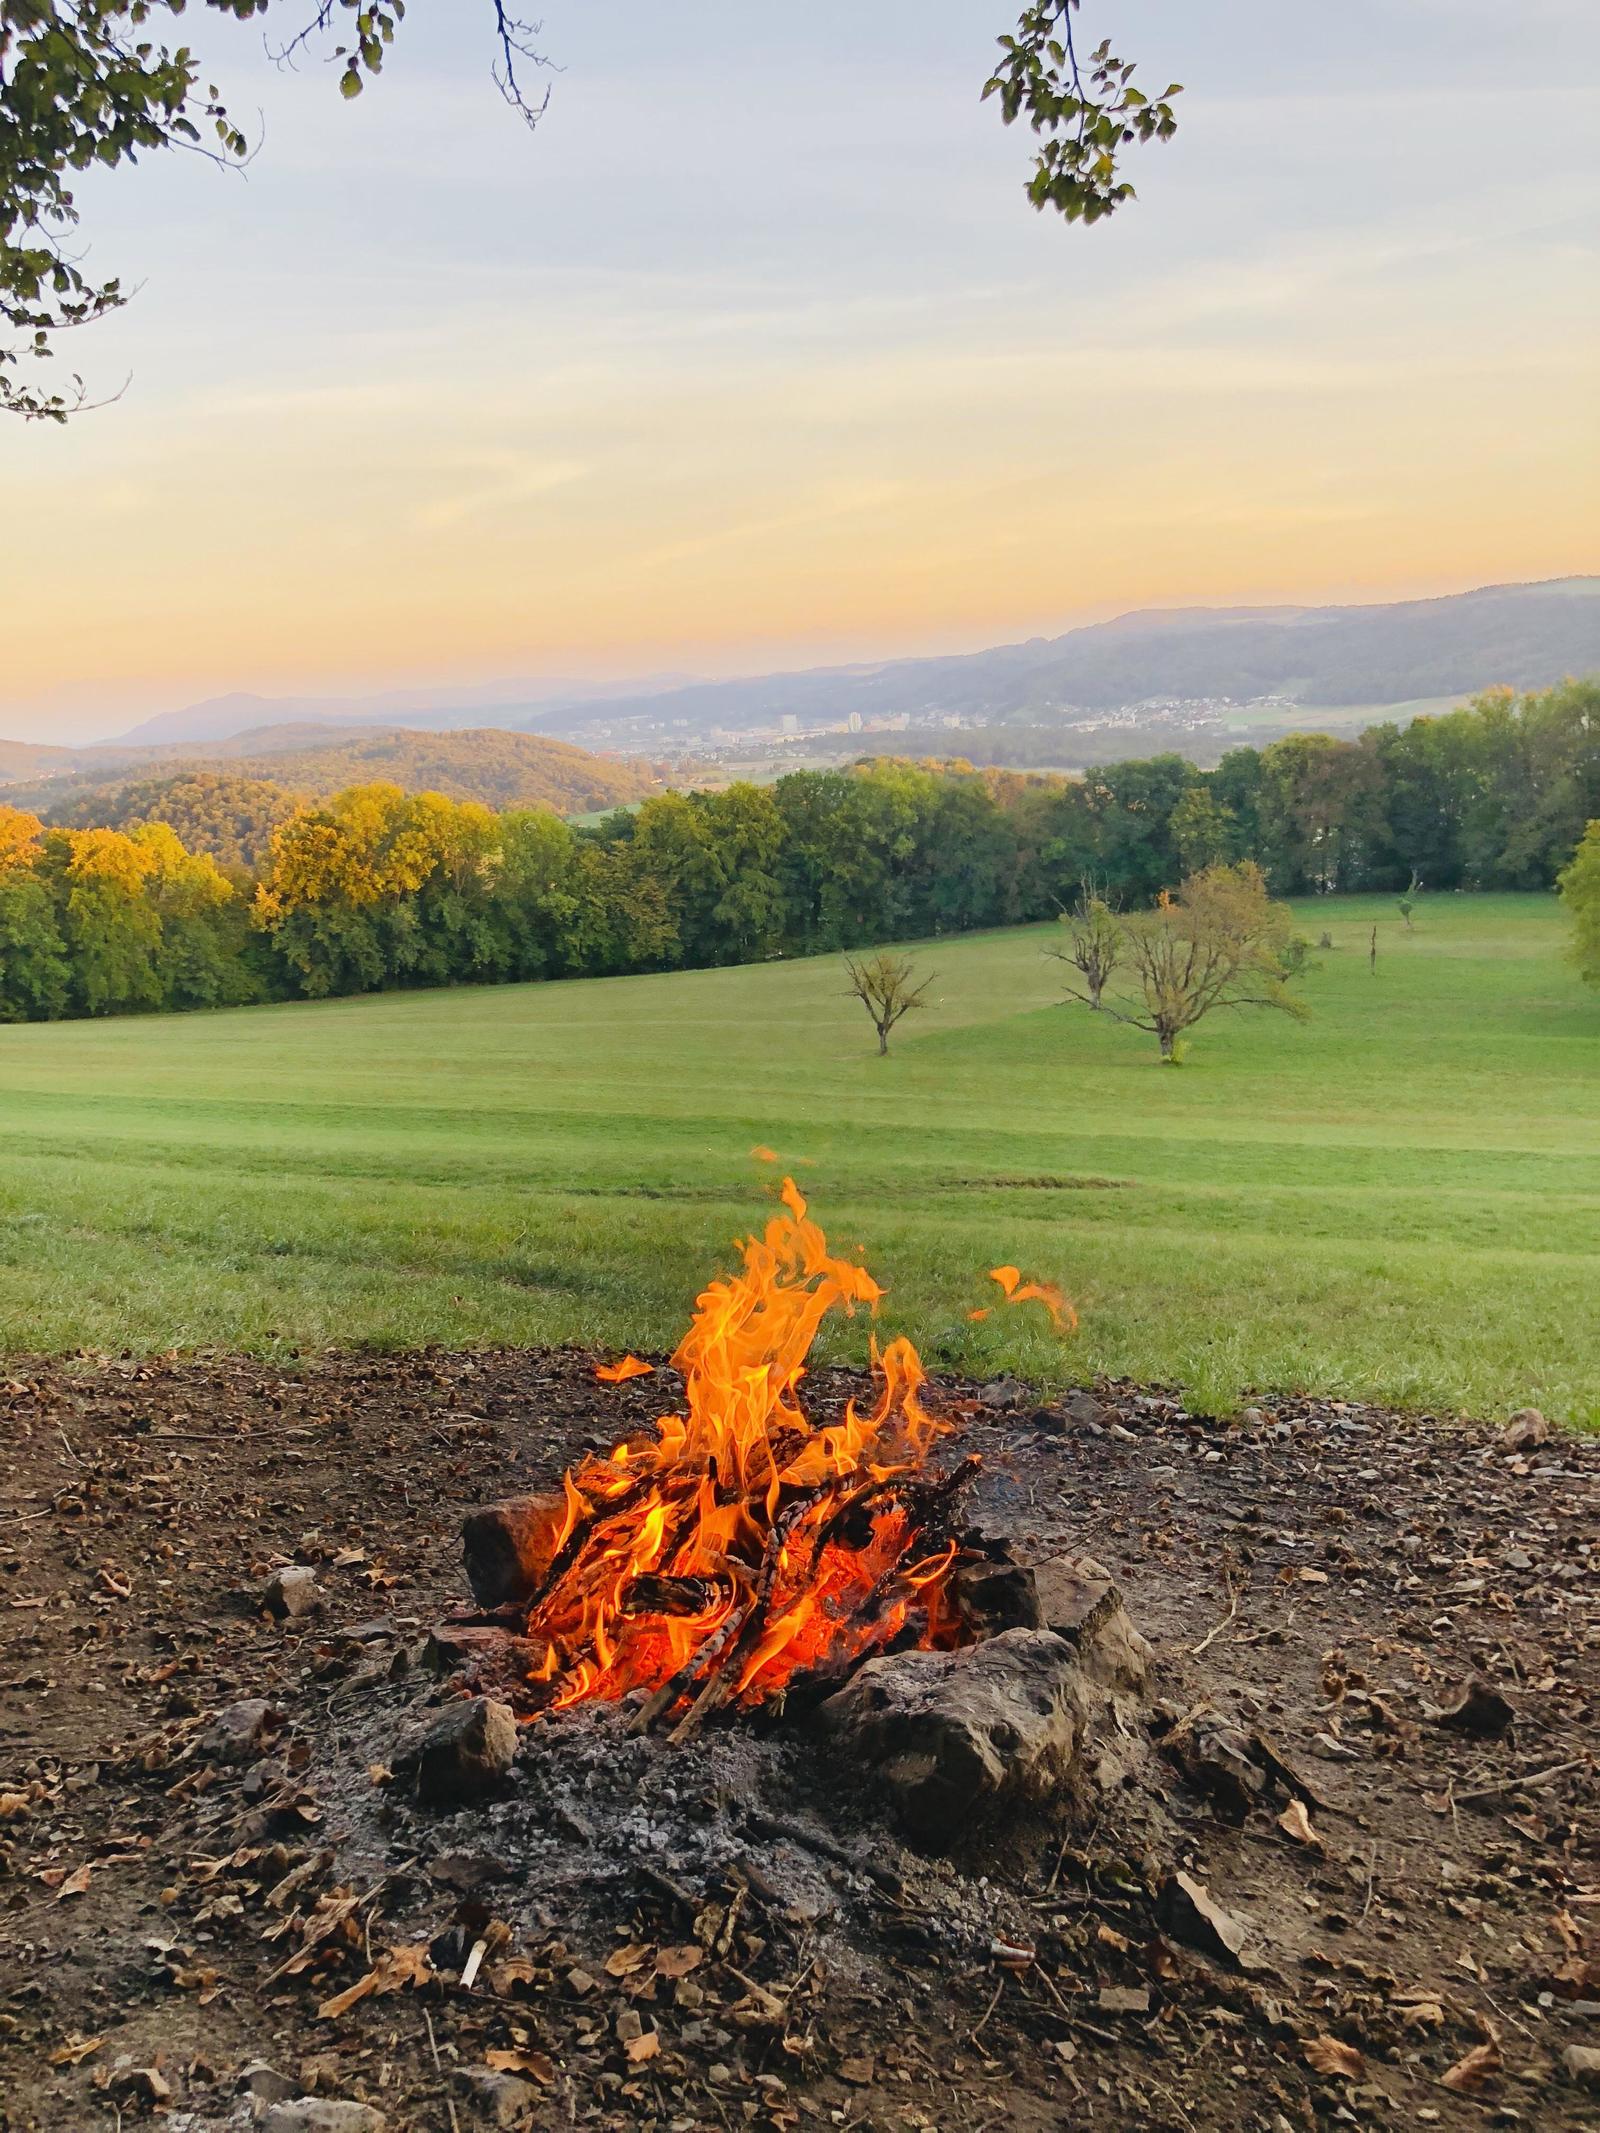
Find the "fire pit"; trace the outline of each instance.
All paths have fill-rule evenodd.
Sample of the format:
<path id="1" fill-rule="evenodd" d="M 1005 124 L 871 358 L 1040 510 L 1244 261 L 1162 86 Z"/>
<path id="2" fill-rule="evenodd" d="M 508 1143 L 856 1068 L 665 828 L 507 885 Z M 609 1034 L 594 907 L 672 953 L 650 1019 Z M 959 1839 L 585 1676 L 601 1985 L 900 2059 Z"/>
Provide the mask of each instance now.
<path id="1" fill-rule="evenodd" d="M 741 1271 L 707 1286 L 673 1362 L 684 1382 L 686 1407 L 568 1470 L 557 1493 L 508 1499 L 471 1514 L 464 1527 L 465 1564 L 478 1612 L 454 1616 L 435 1632 L 434 1653 L 446 1666 L 476 1659 L 519 1719 L 545 1725 L 582 1706 L 613 1705 L 629 1734 L 660 1729 L 682 1744 L 718 1712 L 764 1725 L 813 1718 L 819 1735 L 879 1775 L 911 1829 L 940 1842 L 993 1803 L 1041 1802 L 1063 1791 L 1086 1733 L 1111 1701 L 1143 1687 L 1149 1654 L 1102 1569 L 1089 1561 L 1020 1562 L 1006 1534 L 972 1520 L 966 1498 L 982 1467 L 977 1455 L 949 1457 L 953 1426 L 921 1404 L 926 1372 L 908 1339 L 871 1344 L 876 1400 L 814 1423 L 800 1399 L 808 1356 L 826 1313 L 876 1307 L 883 1292 L 863 1266 L 833 1254 L 792 1179 L 784 1180 L 781 1212 L 743 1245 Z M 1010 1301 L 1038 1300 L 1063 1324 L 1063 1299 L 1005 1267 L 995 1276 Z M 616 1383 L 646 1368 L 629 1360 L 600 1374 Z"/>

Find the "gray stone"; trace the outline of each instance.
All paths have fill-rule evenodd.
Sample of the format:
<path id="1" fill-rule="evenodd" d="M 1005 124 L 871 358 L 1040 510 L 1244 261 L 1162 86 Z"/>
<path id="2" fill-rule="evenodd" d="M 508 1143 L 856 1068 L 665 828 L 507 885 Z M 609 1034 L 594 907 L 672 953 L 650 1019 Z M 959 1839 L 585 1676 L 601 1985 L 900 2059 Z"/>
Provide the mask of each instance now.
<path id="1" fill-rule="evenodd" d="M 1148 2015 L 1151 2010 L 1151 1993 L 1148 1987 L 1133 1987 L 1101 1986 L 1098 1994 L 1097 2005 L 1100 2012 L 1115 2015 Z"/>
<path id="2" fill-rule="evenodd" d="M 386 2133 L 388 2122 L 385 2114 L 373 2107 L 349 2100 L 305 2096 L 272 2105 L 263 2122 L 263 2133 Z"/>
<path id="3" fill-rule="evenodd" d="M 398 1756 L 395 1775 L 413 1781 L 419 1798 L 434 1805 L 447 1805 L 474 1799 L 497 1786 L 510 1770 L 518 1747 L 518 1726 L 508 1706 L 484 1696 L 451 1704 Z"/>
<path id="4" fill-rule="evenodd" d="M 1571 2079 L 1579 2085 L 1600 2091 L 1600 2048 L 1573 2044 L 1566 2047 L 1562 2055 L 1563 2068 Z"/>
<path id="5" fill-rule="evenodd" d="M 953 1581 L 957 1603 L 963 1617 L 975 1635 L 990 1636 L 1015 1628 L 1038 1628 L 1044 1626 L 1033 1571 L 1011 1560 L 979 1557 L 960 1564 Z"/>
<path id="6" fill-rule="evenodd" d="M 231 1706 L 216 1714 L 201 1735 L 198 1744 L 200 1753 L 212 1759 L 225 1762 L 254 1761 L 267 1751 L 284 1724 L 284 1715 L 264 1699 L 250 1699 Z"/>
<path id="7" fill-rule="evenodd" d="M 316 1583 L 314 1572 L 305 1565 L 289 1565 L 274 1571 L 263 1583 L 256 1596 L 256 1605 L 280 1620 L 296 1620 L 320 1611 L 324 1604 L 324 1597 Z"/>
<path id="8" fill-rule="evenodd" d="M 872 1771 L 886 1788 L 901 1819 L 912 1832 L 933 1845 L 948 1844 L 996 1808 L 1042 1803 L 1066 1783 L 1086 1717 L 1073 1646 L 1048 1630 L 1023 1628 L 953 1652 L 911 1650 L 870 1660 L 817 1712 L 817 1726 L 843 1753 Z"/>
<path id="9" fill-rule="evenodd" d="M 983 1386 L 978 1393 L 979 1403 L 992 1412 L 1009 1412 L 1017 1410 L 1028 1404 L 1029 1392 L 1026 1385 L 1012 1377 L 1002 1377 Z"/>
<path id="10" fill-rule="evenodd" d="M 469 2067 L 457 2071 L 457 2081 L 464 2090 L 479 2122 L 498 2129 L 522 2129 L 531 2125 L 535 2108 L 539 2100 L 539 2091 L 535 2084 L 512 2074 L 483 2067 Z"/>
<path id="11" fill-rule="evenodd" d="M 281 2072 L 265 2061 L 257 2060 L 244 2065 L 237 2078 L 236 2089 L 241 2093 L 250 2095 L 269 2105 L 284 2102 L 294 2098 L 301 2083 Z"/>
<path id="12" fill-rule="evenodd" d="M 1102 1687 L 1131 1692 L 1142 1690 L 1148 1679 L 1153 1654 L 1149 1643 L 1128 1619 L 1119 1593 L 1106 1567 L 1091 1558 L 1061 1557 L 1034 1567 L 1033 1575 L 1042 1626 L 1071 1643 L 1085 1672 Z"/>

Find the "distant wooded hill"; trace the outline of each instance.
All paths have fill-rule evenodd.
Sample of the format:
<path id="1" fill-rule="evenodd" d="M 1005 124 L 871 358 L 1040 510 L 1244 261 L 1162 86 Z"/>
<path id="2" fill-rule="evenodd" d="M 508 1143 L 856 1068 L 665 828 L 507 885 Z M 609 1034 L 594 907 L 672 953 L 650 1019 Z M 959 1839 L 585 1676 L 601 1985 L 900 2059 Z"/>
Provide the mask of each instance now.
<path id="1" fill-rule="evenodd" d="M 125 827 L 146 820 L 168 820 L 188 845 L 228 864 L 257 864 L 273 827 L 300 798 L 321 798 L 352 785 L 387 781 L 407 792 L 437 791 L 456 801 L 477 801 L 497 811 L 544 809 L 567 817 L 637 802 L 660 786 L 649 764 L 601 757 L 569 742 L 492 728 L 447 733 L 291 725 L 261 729 L 199 748 L 82 750 L 70 757 L 73 768 L 7 786 L 6 799 L 56 824 Z M 59 761 L 66 751 L 47 751 Z"/>
<path id="2" fill-rule="evenodd" d="M 632 724 L 681 726 L 688 736 L 767 725 L 789 714 L 803 726 L 842 719 L 955 715 L 995 724 L 1059 724 L 1070 711 L 1101 712 L 1167 700 L 1246 699 L 1275 695 L 1316 707 L 1400 705 L 1421 699 L 1458 697 L 1499 683 L 1530 690 L 1600 669 L 1600 576 L 1485 589 L 1431 600 L 1355 607 L 1166 610 L 1135 613 L 1067 633 L 969 654 L 702 684 L 529 717 L 526 725 L 577 734 L 603 727 L 622 738 Z"/>

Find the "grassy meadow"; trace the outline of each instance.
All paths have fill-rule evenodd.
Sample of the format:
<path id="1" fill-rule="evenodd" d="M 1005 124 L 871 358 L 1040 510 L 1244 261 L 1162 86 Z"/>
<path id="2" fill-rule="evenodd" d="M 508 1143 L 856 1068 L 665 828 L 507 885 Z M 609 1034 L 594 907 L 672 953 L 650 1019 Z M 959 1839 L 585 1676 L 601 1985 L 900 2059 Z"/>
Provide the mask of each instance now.
<path id="1" fill-rule="evenodd" d="M 1151 1040 L 1061 1000 L 1048 927 L 970 937 L 918 951 L 937 979 L 886 1061 L 834 958 L 742 969 L 0 1029 L 0 1347 L 13 1354 L 217 1346 L 285 1354 L 308 1347 L 516 1341 L 670 1348 L 704 1279 L 762 1212 L 775 1175 L 749 1151 L 778 1150 L 836 1244 L 859 1246 L 890 1292 L 882 1319 L 944 1365 L 1060 1383 L 1104 1371 L 1175 1382 L 1220 1411 L 1251 1389 L 1306 1389 L 1493 1415 L 1530 1402 L 1576 1423 L 1600 1424 L 1600 1001 L 1561 963 L 1562 921 L 1550 897 L 1425 897 L 1408 936 L 1390 899 L 1326 901 L 1299 911 L 1308 936 L 1333 935 L 1305 984 L 1314 1019 L 1218 1014 L 1192 1034 L 1187 1065 L 1163 1071 Z M 984 1271 L 1004 1259 L 1063 1285 L 1082 1311 L 1082 1333 L 1063 1349 L 1030 1306 L 965 1318 L 996 1295 Z M 829 1336 L 836 1355 L 864 1351 L 860 1321 Z M 1380 927 L 1378 973 L 1368 972 L 1367 934 Z"/>

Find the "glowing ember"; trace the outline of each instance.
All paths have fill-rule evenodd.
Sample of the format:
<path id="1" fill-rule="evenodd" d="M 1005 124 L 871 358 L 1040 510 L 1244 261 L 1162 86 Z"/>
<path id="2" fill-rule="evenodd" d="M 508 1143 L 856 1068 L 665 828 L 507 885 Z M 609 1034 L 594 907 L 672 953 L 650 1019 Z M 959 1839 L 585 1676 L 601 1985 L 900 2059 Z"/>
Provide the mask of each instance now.
<path id="1" fill-rule="evenodd" d="M 673 1363 L 685 1377 L 687 1410 L 568 1472 L 535 1546 L 542 1566 L 527 1632 L 545 1648 L 534 1678 L 546 1685 L 551 1710 L 646 1689 L 645 1723 L 684 1704 L 683 1730 L 724 1702 L 751 1706 L 777 1698 L 801 1675 L 834 1676 L 858 1658 L 899 1640 L 946 1647 L 964 1640 L 951 1584 L 958 1548 L 943 1528 L 975 1460 L 942 1477 L 928 1472 L 928 1450 L 947 1427 L 918 1404 L 925 1372 L 906 1339 L 872 1351 L 879 1392 L 870 1414 L 850 1405 L 839 1422 L 813 1427 L 796 1397 L 813 1339 L 830 1308 L 875 1307 L 882 1291 L 862 1267 L 832 1255 L 792 1179 L 784 1179 L 782 1213 L 742 1246 L 743 1270 L 706 1288 Z M 620 1379 L 625 1364 L 598 1373 Z"/>

